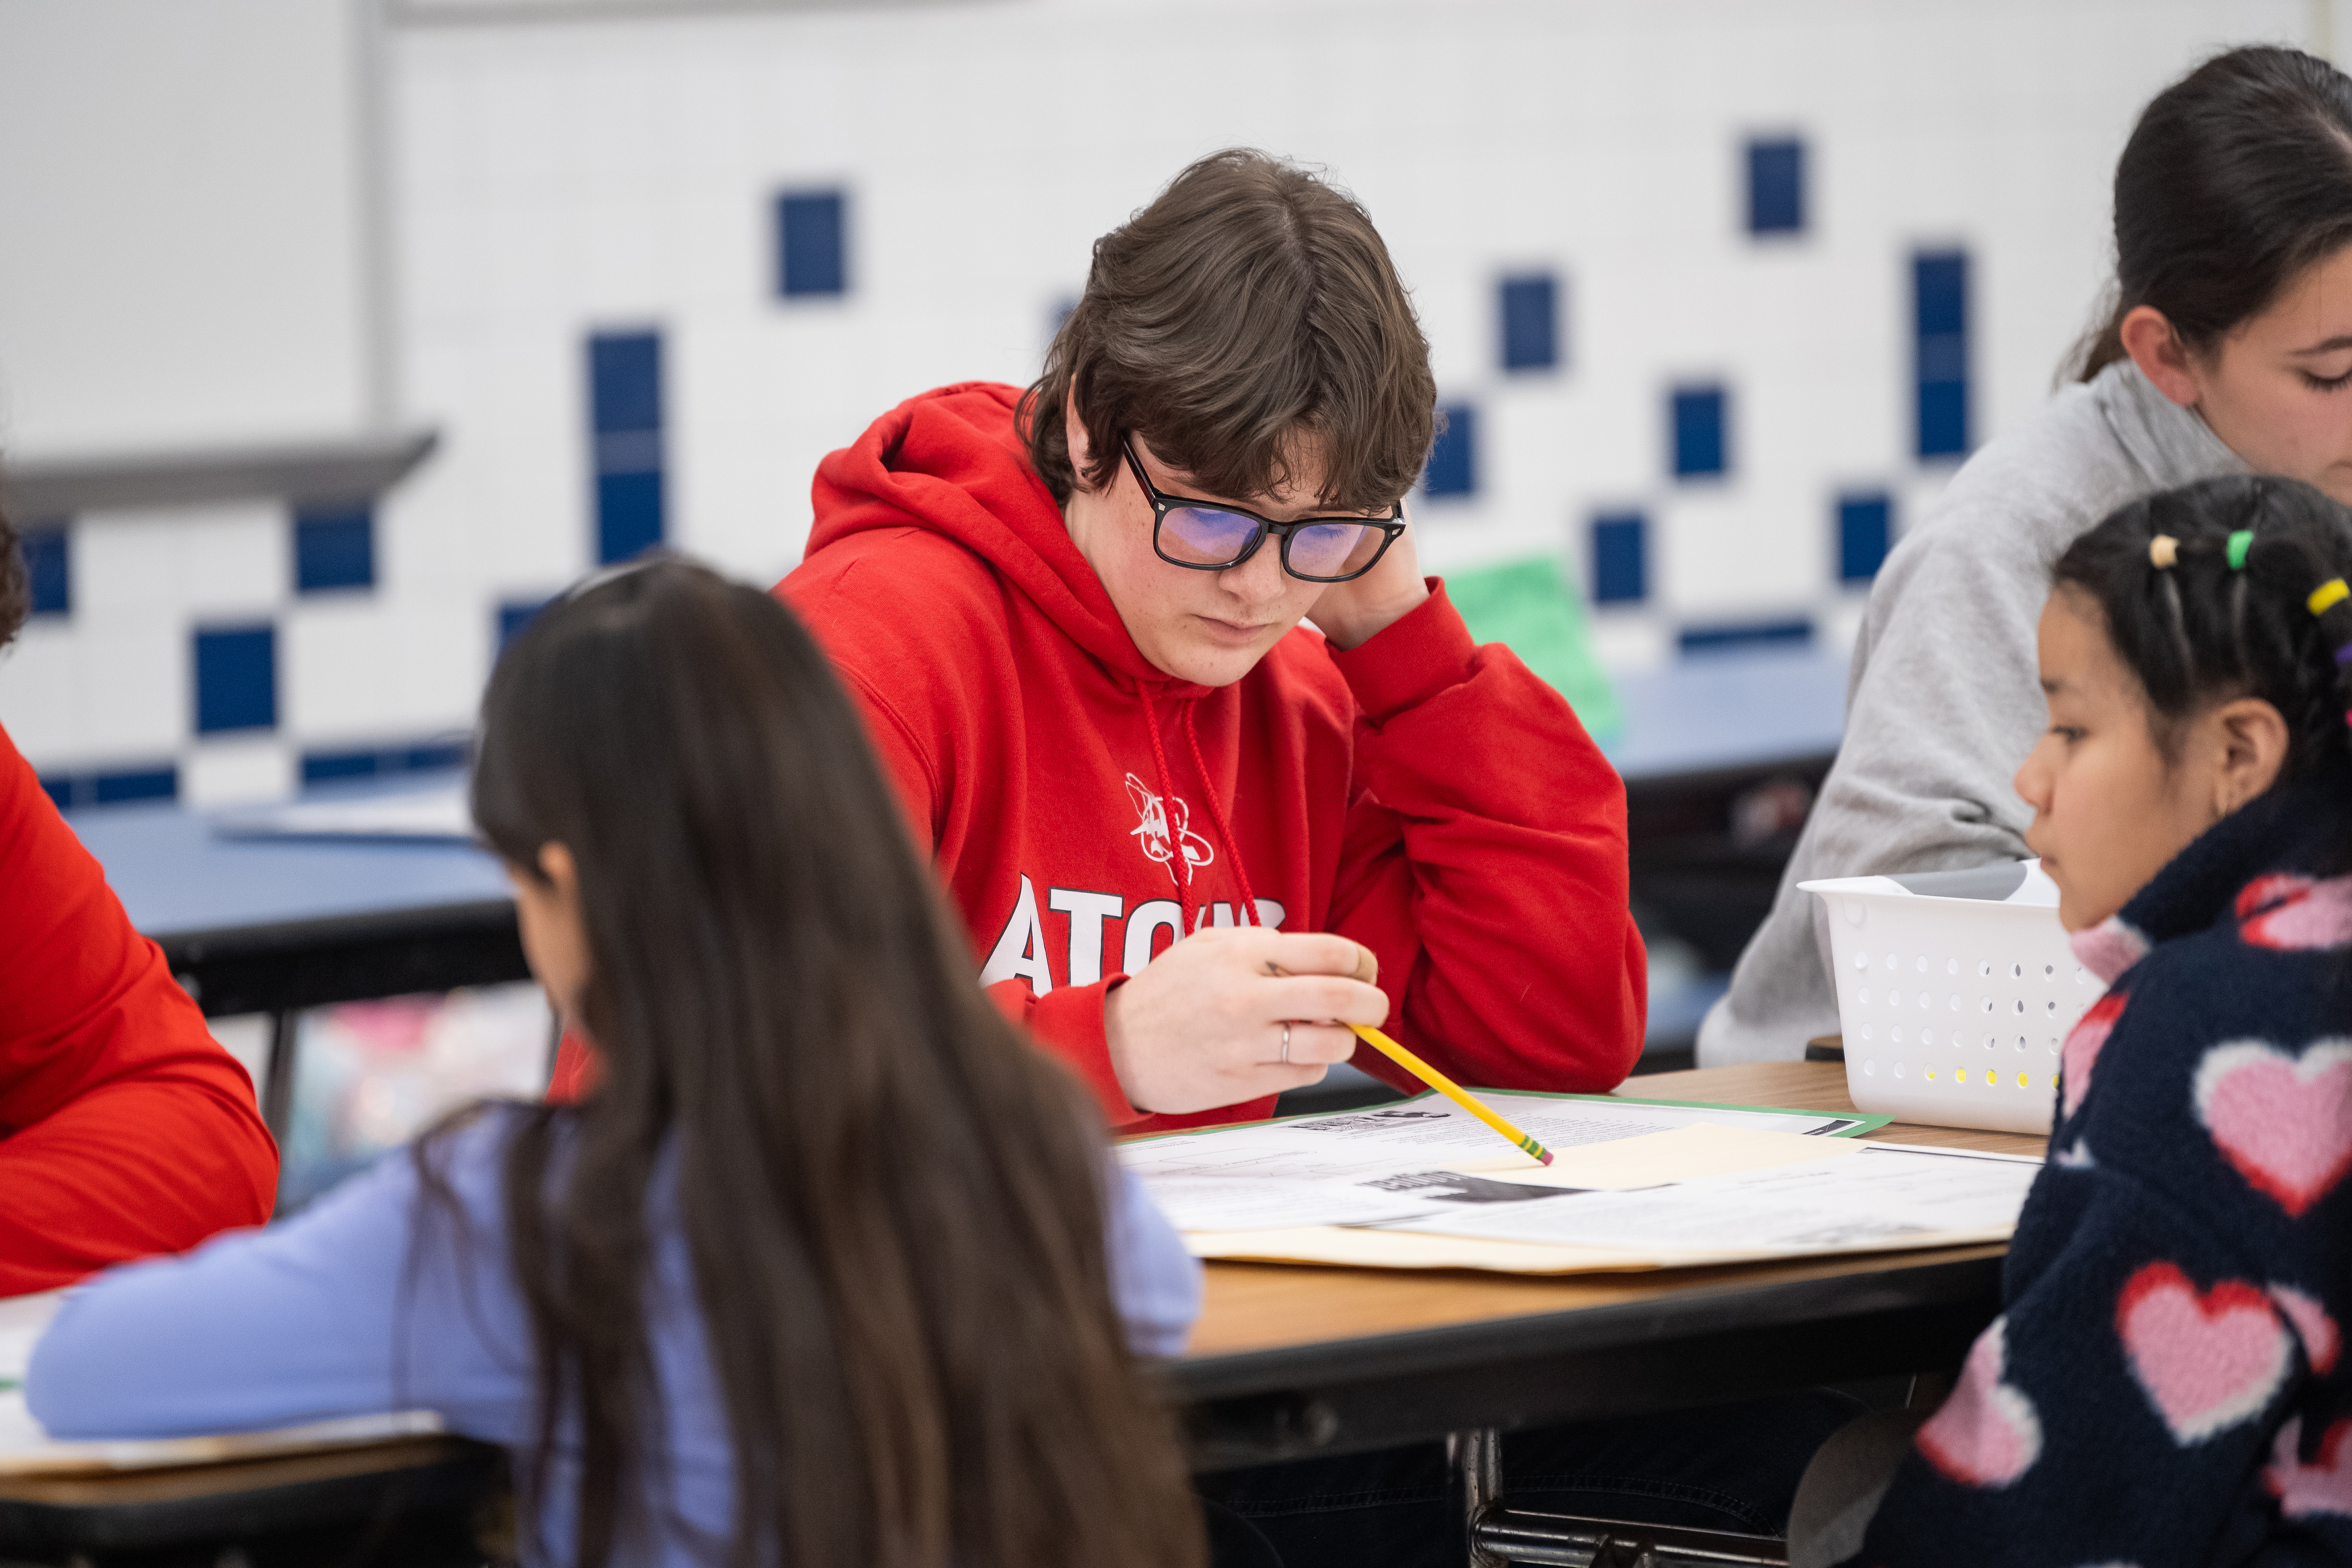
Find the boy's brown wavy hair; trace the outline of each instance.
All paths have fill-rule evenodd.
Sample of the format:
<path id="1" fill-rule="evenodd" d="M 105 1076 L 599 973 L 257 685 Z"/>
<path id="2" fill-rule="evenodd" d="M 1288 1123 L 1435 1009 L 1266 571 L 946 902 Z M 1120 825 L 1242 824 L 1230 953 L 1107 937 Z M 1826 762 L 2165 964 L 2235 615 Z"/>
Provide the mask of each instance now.
<path id="1" fill-rule="evenodd" d="M 1368 511 L 1397 502 L 1417 480 L 1439 427 L 1427 344 L 1383 242 L 1358 201 L 1309 171 L 1252 149 L 1227 149 L 1186 167 L 1149 206 L 1096 242 L 1087 289 L 1049 346 L 1043 374 L 1024 395 L 1019 414 L 1034 468 L 1061 503 L 1078 487 L 1097 490 L 1117 479 L 1121 442 L 1134 433 L 1210 496 L 1240 501 L 1287 488 L 1301 459 L 1322 463 L 1318 509 Z M 1093 447 L 1086 472 L 1076 471 L 1066 436 L 1065 404 L 1073 405 Z"/>
<path id="2" fill-rule="evenodd" d="M 0 647 L 4 647 L 14 638 L 30 612 L 30 595 L 26 566 L 18 540 L 4 511 L 0 513 Z"/>

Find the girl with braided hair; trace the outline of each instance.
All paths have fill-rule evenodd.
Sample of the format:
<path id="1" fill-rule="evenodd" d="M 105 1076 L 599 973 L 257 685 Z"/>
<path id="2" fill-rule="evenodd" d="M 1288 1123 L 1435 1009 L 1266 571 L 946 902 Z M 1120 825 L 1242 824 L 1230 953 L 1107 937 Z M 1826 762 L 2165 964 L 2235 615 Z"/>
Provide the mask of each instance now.
<path id="1" fill-rule="evenodd" d="M 2352 1283 L 2352 512 L 2300 481 L 2242 476 L 2205 481 L 2129 504 L 2074 542 L 2057 563 L 2038 638 L 2050 723 L 2015 778 L 2035 815 L 2025 838 L 2054 881 L 2077 956 L 2111 985 L 2064 1042 L 2052 1159 L 2029 1195 L 2005 1268 L 2004 1312 L 1975 1344 L 1952 1397 L 1916 1432 L 1877 1416 L 1834 1436 L 1809 1470 L 1790 1529 L 1794 1563 L 2304 1563 L 2352 1562 L 2352 1384 L 2341 1355 Z"/>

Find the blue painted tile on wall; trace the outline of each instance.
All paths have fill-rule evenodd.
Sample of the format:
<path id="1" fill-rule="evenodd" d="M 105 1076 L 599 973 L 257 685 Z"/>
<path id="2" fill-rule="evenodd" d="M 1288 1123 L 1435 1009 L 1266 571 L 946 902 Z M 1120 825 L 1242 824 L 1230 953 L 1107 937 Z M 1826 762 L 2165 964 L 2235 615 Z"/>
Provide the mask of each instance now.
<path id="1" fill-rule="evenodd" d="M 1475 493 L 1477 477 L 1475 456 L 1476 422 L 1475 407 L 1467 404 L 1443 405 L 1440 411 L 1445 420 L 1445 428 L 1438 436 L 1424 469 L 1423 487 L 1428 497 L 1439 499 L 1468 496 Z"/>
<path id="2" fill-rule="evenodd" d="M 71 609 L 70 543 L 68 528 L 61 524 L 24 528 L 19 536 L 29 580 L 31 613 L 36 616 L 69 616 Z"/>
<path id="3" fill-rule="evenodd" d="M 375 581 L 373 516 L 367 507 L 298 511 L 293 521 L 297 592 L 303 594 L 372 588 Z"/>
<path id="4" fill-rule="evenodd" d="M 628 559 L 666 539 L 665 477 L 662 434 L 661 338 L 656 332 L 593 334 L 589 342 L 596 560 L 602 565 Z"/>
<path id="5" fill-rule="evenodd" d="M 1591 577 L 1593 600 L 1601 604 L 1637 603 L 1646 598 L 1646 518 L 1638 512 L 1596 516 L 1591 524 Z"/>
<path id="6" fill-rule="evenodd" d="M 499 605 L 496 615 L 496 647 L 500 653 L 551 600 L 536 599 L 525 601 L 508 601 Z"/>
<path id="7" fill-rule="evenodd" d="M 275 626 L 264 625 L 197 629 L 194 634 L 195 729 L 199 734 L 275 728 L 277 721 L 277 693 L 275 674 Z"/>
<path id="8" fill-rule="evenodd" d="M 838 190 L 784 192 L 775 199 L 778 293 L 788 298 L 842 295 L 847 291 L 845 248 L 845 194 Z"/>
<path id="9" fill-rule="evenodd" d="M 1924 459 L 1964 456 L 1970 448 L 1969 365 L 1968 256 L 1965 251 L 1921 252 L 1913 258 L 1915 365 L 1916 394 L 1916 455 Z"/>
<path id="10" fill-rule="evenodd" d="M 624 561 L 662 542 L 665 533 L 664 477 L 659 470 L 599 475 L 596 481 L 598 563 L 609 564 Z"/>
<path id="11" fill-rule="evenodd" d="M 1556 368 L 1559 364 L 1557 280 L 1550 273 L 1504 279 L 1498 286 L 1502 367 L 1508 372 Z"/>
<path id="12" fill-rule="evenodd" d="M 1729 468 L 1727 432 L 1727 392 L 1719 385 L 1677 387 L 1671 393 L 1672 468 L 1677 479 L 1724 475 Z"/>
<path id="13" fill-rule="evenodd" d="M 596 434 L 656 430 L 662 428 L 661 369 L 661 338 L 656 331 L 593 334 L 588 341 L 592 428 Z"/>
<path id="14" fill-rule="evenodd" d="M 1840 581 L 1849 584 L 1869 582 L 1883 563 L 1891 542 L 1891 501 L 1885 494 L 1858 494 L 1841 497 L 1838 503 L 1838 555 Z"/>
<path id="15" fill-rule="evenodd" d="M 39 784 L 60 811 L 97 805 L 109 805 L 175 798 L 179 790 L 177 766 L 165 763 L 145 768 L 40 776 Z"/>
<path id="16" fill-rule="evenodd" d="M 1747 648 L 1809 646 L 1813 641 L 1814 626 L 1809 618 L 1693 626 L 1681 628 L 1677 638 L 1679 650 L 1684 654 L 1733 651 Z"/>
<path id="17" fill-rule="evenodd" d="M 1804 184 L 1805 144 L 1797 139 L 1758 139 L 1748 142 L 1748 229 L 1754 235 L 1780 235 L 1801 233 L 1805 226 Z"/>
<path id="18" fill-rule="evenodd" d="M 394 743 L 370 748 L 306 751 L 301 759 L 301 775 L 304 785 L 350 779 L 461 768 L 468 759 L 466 742 L 443 740 L 415 743 Z"/>
<path id="19" fill-rule="evenodd" d="M 175 765 L 156 768 L 95 773 L 89 778 L 91 803 L 100 805 L 121 804 L 137 801 L 177 798 L 178 774 Z"/>

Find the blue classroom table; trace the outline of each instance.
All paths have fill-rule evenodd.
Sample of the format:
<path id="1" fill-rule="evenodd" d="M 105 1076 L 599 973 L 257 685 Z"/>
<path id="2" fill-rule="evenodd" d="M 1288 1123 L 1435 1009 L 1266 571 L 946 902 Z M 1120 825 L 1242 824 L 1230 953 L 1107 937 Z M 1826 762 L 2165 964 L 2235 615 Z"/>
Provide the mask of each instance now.
<path id="1" fill-rule="evenodd" d="M 69 816 L 142 931 L 157 941 L 183 982 L 210 1016 L 268 1013 L 278 1018 L 264 1110 L 280 1126 L 291 1075 L 278 1069 L 290 1057 L 293 1016 L 300 1009 L 345 1001 L 518 980 L 527 976 L 505 881 L 491 857 L 453 841 L 221 838 L 202 813 L 162 804 L 85 808 Z M 1810 650 L 1692 656 L 1663 668 L 1618 678 L 1625 726 L 1603 748 L 1626 779 L 1638 833 L 1642 800 L 1802 767 L 1825 768 L 1842 733 L 1845 659 Z M 361 791 L 446 786 L 449 774 L 422 774 Z"/>

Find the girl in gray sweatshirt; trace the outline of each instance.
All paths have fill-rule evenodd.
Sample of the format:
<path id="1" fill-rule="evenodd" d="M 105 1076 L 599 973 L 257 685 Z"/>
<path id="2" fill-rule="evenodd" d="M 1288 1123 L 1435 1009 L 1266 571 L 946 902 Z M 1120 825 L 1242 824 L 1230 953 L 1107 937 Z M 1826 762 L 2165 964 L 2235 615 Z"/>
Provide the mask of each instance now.
<path id="1" fill-rule="evenodd" d="M 2022 835 L 2031 816 L 2010 780 L 2045 721 L 2036 673 L 2035 626 L 2053 562 L 2075 538 L 2121 505 L 2153 492 L 2247 469 L 2290 475 L 2352 501 L 2352 79 L 2300 50 L 2252 47 L 2217 56 L 2158 95 L 2143 113 L 2119 162 L 2114 184 L 2118 296 L 2112 319 L 2084 350 L 2083 377 L 2032 420 L 1979 450 L 1890 555 L 1873 588 L 1852 658 L 1844 742 L 1788 867 L 1771 911 L 1739 959 L 1729 992 L 1706 1016 L 1697 1042 L 1701 1065 L 1801 1058 L 1807 1038 L 1840 1028 L 1820 900 L 1796 888 L 1804 879 L 1969 867 L 2027 856 Z"/>

